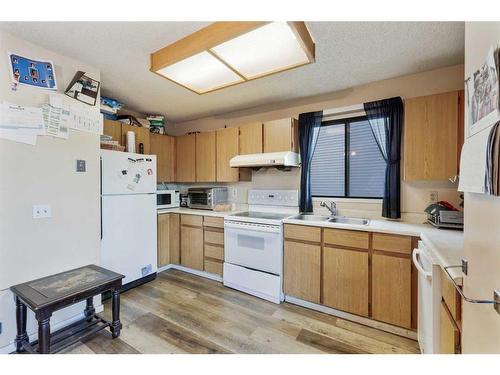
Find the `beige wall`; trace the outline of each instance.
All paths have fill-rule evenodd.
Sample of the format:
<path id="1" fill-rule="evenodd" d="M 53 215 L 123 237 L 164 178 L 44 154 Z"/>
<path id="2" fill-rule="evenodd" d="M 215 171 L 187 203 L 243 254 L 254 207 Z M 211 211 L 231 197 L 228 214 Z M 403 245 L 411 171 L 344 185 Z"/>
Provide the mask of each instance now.
<path id="1" fill-rule="evenodd" d="M 35 146 L 0 139 L 0 321 L 3 329 L 0 335 L 0 352 L 7 350 L 15 335 L 15 311 L 12 295 L 8 289 L 11 285 L 92 263 L 99 263 L 100 247 L 99 170 L 99 135 L 70 130 L 69 140 L 58 139 L 47 136 L 39 137 Z M 60 55 L 48 51 L 4 33 L 0 33 L 0 99 L 17 104 L 37 106 L 47 101 L 49 91 L 28 87 L 18 87 L 17 91 L 10 90 L 7 51 L 42 59 L 49 59 L 54 61 L 59 92 L 63 92 L 76 72 L 80 70 L 87 72 L 92 78 L 101 79 L 99 70 Z M 52 218 L 33 220 L 32 215 L 33 204 L 51 204 Z M 57 312 L 51 322 L 55 325 L 82 312 L 82 305 Z M 84 159 L 87 163 L 87 173 L 75 173 L 76 159 Z M 33 315 L 29 314 L 28 334 L 36 332 Z M 97 105 L 94 110 L 100 111 Z"/>
<path id="2" fill-rule="evenodd" d="M 263 121 L 294 116 L 304 112 L 344 107 L 395 96 L 407 98 L 463 89 L 463 65 L 457 65 L 431 71 L 375 82 L 329 94 L 236 112 L 214 117 L 209 117 L 187 122 L 178 123 L 169 129 L 169 133 L 175 135 L 181 135 L 191 131 L 206 131 L 226 126 L 235 126 L 254 121 Z M 446 182 L 418 184 L 403 182 L 401 187 L 402 193 L 402 214 L 403 220 L 419 222 L 425 219 L 423 211 L 429 203 L 429 197 L 430 191 L 437 191 L 440 200 L 447 200 L 458 207 L 460 200 L 455 185 Z M 281 172 L 273 170 L 254 172 L 252 183 L 243 183 L 232 185 L 237 189 L 235 202 L 246 203 L 246 188 L 279 188 L 298 189 L 300 182 L 300 174 L 298 170 L 290 172 Z M 380 218 L 381 206 L 381 201 L 362 202 L 356 201 L 343 201 L 338 204 L 340 212 L 347 215 L 366 216 L 373 218 Z M 315 211 L 323 211 L 316 202 Z"/>
<path id="3" fill-rule="evenodd" d="M 477 194 L 465 194 L 465 226 L 464 235 L 465 257 L 469 262 L 469 273 L 464 279 L 464 290 L 466 295 L 473 298 L 492 299 L 494 289 L 500 289 L 500 225 L 500 198 Z M 463 320 L 462 349 L 464 353 L 500 353 L 500 314 L 496 313 L 491 305 L 483 305 L 464 303 L 463 310 Z M 475 22 L 467 22 L 465 28 L 465 78 L 482 65 L 490 46 L 498 46 L 500 42 L 500 22 L 485 23 Z"/>

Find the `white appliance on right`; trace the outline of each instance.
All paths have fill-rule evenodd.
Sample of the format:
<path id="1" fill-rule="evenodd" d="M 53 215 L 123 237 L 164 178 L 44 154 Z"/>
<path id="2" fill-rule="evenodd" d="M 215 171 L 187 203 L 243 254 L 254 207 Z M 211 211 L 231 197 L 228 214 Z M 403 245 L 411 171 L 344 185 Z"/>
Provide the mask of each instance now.
<path id="1" fill-rule="evenodd" d="M 284 299 L 283 288 L 283 219 L 298 213 L 298 190 L 249 190 L 248 195 L 249 211 L 227 216 L 224 221 L 224 237 L 225 242 L 223 280 L 224 285 L 279 304 Z"/>
<path id="2" fill-rule="evenodd" d="M 439 265 L 433 263 L 422 241 L 419 241 L 418 248 L 413 250 L 412 256 L 413 262 L 418 272 L 418 333 L 417 333 L 420 349 L 423 354 L 436 354 L 440 353 L 440 322 L 441 292 L 441 269 Z"/>

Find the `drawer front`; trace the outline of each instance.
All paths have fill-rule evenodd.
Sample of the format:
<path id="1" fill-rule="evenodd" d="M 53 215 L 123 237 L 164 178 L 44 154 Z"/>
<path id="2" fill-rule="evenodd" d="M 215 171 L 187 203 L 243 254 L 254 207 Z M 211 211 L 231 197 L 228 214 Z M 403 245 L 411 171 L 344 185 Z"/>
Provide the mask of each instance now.
<path id="1" fill-rule="evenodd" d="M 216 217 L 204 216 L 203 223 L 204 226 L 207 227 L 211 227 L 224 228 L 224 219 L 219 217 Z"/>
<path id="2" fill-rule="evenodd" d="M 224 232 L 219 232 L 208 230 L 205 229 L 205 237 L 204 242 L 219 245 L 224 245 Z"/>
<path id="3" fill-rule="evenodd" d="M 320 243 L 321 241 L 321 228 L 317 227 L 298 225 L 289 224 L 285 224 L 284 233 L 286 239 L 290 239 L 294 240 L 315 242 Z"/>
<path id="4" fill-rule="evenodd" d="M 217 259 L 223 261 L 224 259 L 224 249 L 223 247 L 208 245 L 210 244 L 205 244 L 205 257 L 207 257 Z"/>
<path id="5" fill-rule="evenodd" d="M 181 217 L 181 225 L 202 226 L 203 222 L 203 218 L 202 216 L 194 215 L 190 215 L 182 214 Z"/>
<path id="6" fill-rule="evenodd" d="M 461 318 L 461 314 L 460 297 L 454 286 L 452 282 L 444 272 L 442 272 L 441 279 L 442 280 L 441 287 L 441 293 L 444 301 L 453 318 L 456 322 L 460 322 Z"/>
<path id="7" fill-rule="evenodd" d="M 221 275 L 223 274 L 223 263 L 206 259 L 205 258 L 204 265 L 204 271 L 210 273 Z"/>
<path id="8" fill-rule="evenodd" d="M 367 232 L 356 231 L 336 229 L 324 229 L 324 243 L 329 245 L 333 245 L 351 247 L 357 248 L 368 249 L 369 245 L 369 233 Z"/>
<path id="9" fill-rule="evenodd" d="M 395 235 L 378 233 L 373 233 L 372 245 L 374 250 L 378 250 L 406 254 L 411 254 L 412 250 L 412 237 L 408 236 Z"/>

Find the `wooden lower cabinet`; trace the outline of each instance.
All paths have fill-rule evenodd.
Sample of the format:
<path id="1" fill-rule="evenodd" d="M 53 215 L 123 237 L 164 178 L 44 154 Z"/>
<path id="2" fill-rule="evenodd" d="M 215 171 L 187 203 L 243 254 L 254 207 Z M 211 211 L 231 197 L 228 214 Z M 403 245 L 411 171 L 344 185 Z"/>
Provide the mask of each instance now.
<path id="1" fill-rule="evenodd" d="M 369 294 L 368 296 L 369 280 L 368 264 L 369 256 L 368 251 L 340 249 L 342 248 L 324 247 L 323 252 L 323 304 L 333 308 L 359 315 L 368 316 L 369 312 Z"/>
<path id="2" fill-rule="evenodd" d="M 409 257 L 386 254 L 382 254 L 375 252 L 372 256 L 372 317 L 377 320 L 410 329 L 411 327 L 411 261 Z"/>
<path id="3" fill-rule="evenodd" d="M 284 252 L 284 288 L 285 294 L 290 295 L 308 301 L 316 303 L 320 303 L 321 252 L 321 244 L 305 243 L 288 240 L 285 240 Z"/>
<path id="4" fill-rule="evenodd" d="M 203 238 L 204 236 L 202 224 L 202 216 L 186 215 L 181 215 L 181 230 L 180 234 L 181 238 L 181 265 L 191 268 L 203 271 L 204 269 L 204 257 Z"/>
<path id="5" fill-rule="evenodd" d="M 157 226 L 158 240 L 157 248 L 158 254 L 158 267 L 162 267 L 171 264 L 180 264 L 180 258 L 180 216 L 179 214 L 171 213 L 164 214 L 159 214 Z"/>
<path id="6" fill-rule="evenodd" d="M 415 239 L 409 236 L 375 233 L 370 232 L 285 224 L 284 231 L 284 291 L 286 295 L 397 326 L 415 330 L 416 314 L 416 280 L 413 276 L 410 255 Z"/>
<path id="7" fill-rule="evenodd" d="M 461 354 L 460 341 L 460 331 L 453 317 L 446 304 L 443 299 L 441 304 L 440 313 L 440 354 Z"/>
<path id="8" fill-rule="evenodd" d="M 203 221 L 204 233 L 204 268 L 205 272 L 221 275 L 222 276 L 223 272 L 224 250 L 224 222 L 223 218 L 205 216 Z"/>

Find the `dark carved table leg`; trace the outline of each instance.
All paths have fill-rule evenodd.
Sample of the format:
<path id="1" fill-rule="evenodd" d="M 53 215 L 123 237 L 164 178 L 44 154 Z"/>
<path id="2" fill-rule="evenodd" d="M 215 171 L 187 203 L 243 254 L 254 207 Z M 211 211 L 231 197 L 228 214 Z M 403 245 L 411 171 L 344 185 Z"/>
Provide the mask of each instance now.
<path id="1" fill-rule="evenodd" d="M 87 319 L 87 321 L 91 321 L 95 313 L 95 309 L 93 303 L 93 297 L 91 297 L 86 299 L 86 307 L 84 311 L 84 314 Z"/>
<path id="2" fill-rule="evenodd" d="M 46 354 L 50 353 L 50 314 L 44 314 L 40 316 L 37 316 L 38 324 L 38 328 L 39 354 Z"/>
<path id="3" fill-rule="evenodd" d="M 112 335 L 113 338 L 117 338 L 120 334 L 120 331 L 122 327 L 122 325 L 119 318 L 120 312 L 120 292 L 118 289 L 114 289 L 113 291 L 112 289 L 112 322 L 110 327 Z"/>
<path id="4" fill-rule="evenodd" d="M 26 304 L 25 306 L 17 296 L 16 298 L 16 315 L 17 333 L 15 341 L 16 347 L 16 351 L 18 352 L 22 351 L 23 347 L 22 345 L 23 341 L 29 342 L 29 339 L 26 331 L 27 311 Z"/>

